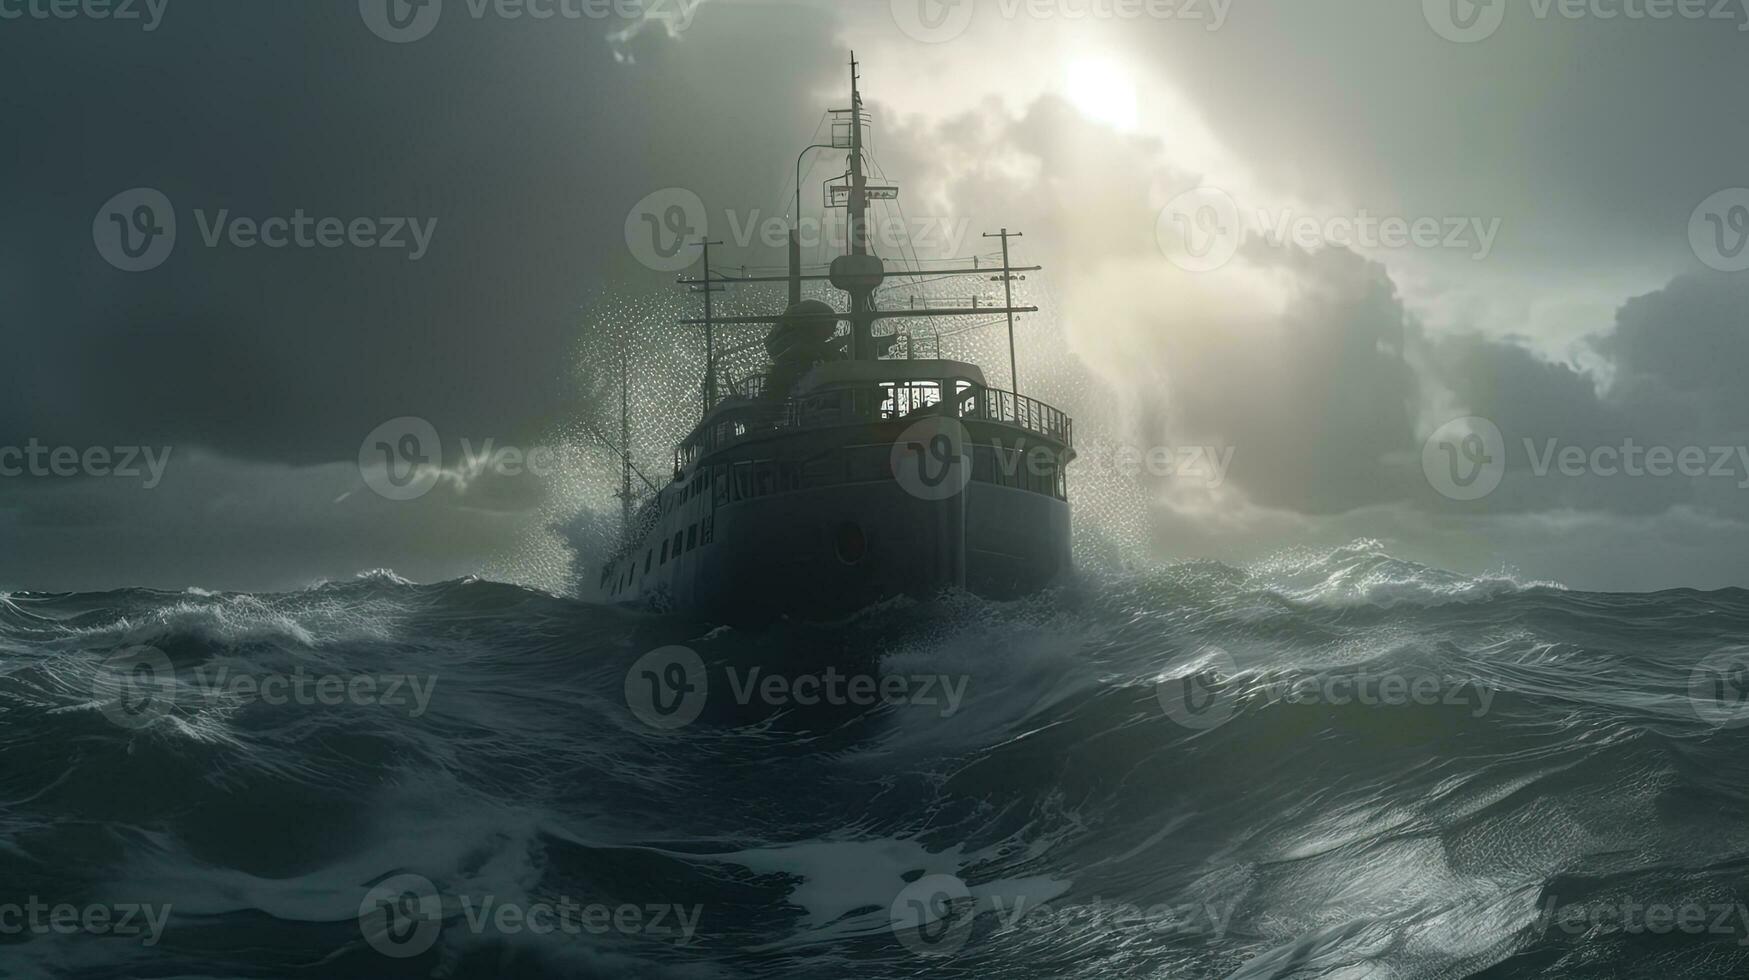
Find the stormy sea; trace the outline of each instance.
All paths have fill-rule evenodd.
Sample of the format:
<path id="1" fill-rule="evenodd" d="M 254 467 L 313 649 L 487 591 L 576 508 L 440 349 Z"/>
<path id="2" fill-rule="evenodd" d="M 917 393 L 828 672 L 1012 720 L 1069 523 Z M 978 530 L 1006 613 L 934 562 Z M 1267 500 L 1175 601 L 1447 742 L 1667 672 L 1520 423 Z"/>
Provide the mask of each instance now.
<path id="1" fill-rule="evenodd" d="M 1050 594 L 1006 604 L 960 595 L 883 603 L 837 624 L 734 629 L 658 613 L 617 610 L 481 579 L 415 586 L 383 571 L 286 594 L 0 594 L 0 975 L 11 977 L 923 977 L 1716 977 L 1749 975 L 1749 658 L 1749 592 L 1594 595 L 1510 578 L 1471 578 L 1412 564 L 1364 543 L 1237 568 L 1208 563 L 1081 576 Z"/>

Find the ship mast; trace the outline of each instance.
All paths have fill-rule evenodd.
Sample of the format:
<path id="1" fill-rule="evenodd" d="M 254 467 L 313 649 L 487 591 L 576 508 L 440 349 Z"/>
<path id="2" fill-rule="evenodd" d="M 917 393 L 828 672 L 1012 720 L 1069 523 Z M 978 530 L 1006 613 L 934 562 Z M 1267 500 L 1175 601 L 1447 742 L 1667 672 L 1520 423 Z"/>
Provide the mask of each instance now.
<path id="1" fill-rule="evenodd" d="M 629 401 L 629 353 L 622 339 L 621 360 L 621 383 L 620 387 L 621 415 L 620 439 L 622 470 L 622 483 L 619 495 L 622 507 L 622 533 L 629 541 L 631 532 L 633 514 L 632 467 L 630 450 Z"/>
<path id="2" fill-rule="evenodd" d="M 852 52 L 851 61 L 851 109 L 838 111 L 840 116 L 848 115 L 849 184 L 846 205 L 848 216 L 848 252 L 831 263 L 831 279 L 834 286 L 851 295 L 851 328 L 849 352 L 851 359 L 875 360 L 879 357 L 872 336 L 875 307 L 873 293 L 884 280 L 884 264 L 879 257 L 871 254 L 868 243 L 867 216 L 870 192 L 863 164 L 863 133 L 864 111 L 859 84 L 859 63 Z"/>
<path id="3" fill-rule="evenodd" d="M 851 191 L 848 202 L 848 250 L 851 255 L 868 255 L 866 227 L 867 214 L 866 183 L 862 160 L 863 104 L 859 88 L 859 64 L 852 52 L 851 69 L 852 120 L 850 135 L 849 160 Z"/>
<path id="4" fill-rule="evenodd" d="M 851 54 L 851 108 L 834 110 L 831 143 L 808 146 L 797 159 L 796 192 L 796 227 L 790 234 L 788 272 L 782 275 L 714 275 L 709 264 L 709 246 L 720 242 L 696 242 L 705 249 L 704 273 L 698 278 L 679 277 L 678 282 L 705 296 L 704 319 L 680 319 L 680 326 L 705 326 L 706 374 L 703 384 L 706 416 L 716 402 L 715 337 L 716 329 L 809 322 L 850 323 L 848 357 L 858 360 L 879 360 L 885 353 L 872 336 L 875 322 L 890 319 L 913 320 L 1007 314 L 1009 328 L 1010 375 L 1018 389 L 1013 333 L 1015 314 L 1038 313 L 1037 306 L 1014 306 L 1013 283 L 1027 277 L 1015 274 L 1040 270 L 1040 266 L 1013 266 L 1008 242 L 1023 235 L 1004 229 L 991 237 L 1003 240 L 1001 268 L 981 267 L 974 258 L 972 268 L 916 269 L 936 279 L 975 275 L 1004 283 L 1003 306 L 980 306 L 975 297 L 969 306 L 880 310 L 873 297 L 886 277 L 885 262 L 870 248 L 869 203 L 875 200 L 898 200 L 899 187 L 869 184 L 864 164 L 864 105 L 860 90 L 860 62 Z M 848 228 L 846 253 L 833 260 L 827 275 L 802 274 L 800 262 L 801 165 L 808 151 L 825 147 L 848 150 L 847 183 L 826 186 L 825 207 L 847 210 Z M 715 316 L 711 297 L 731 284 L 788 283 L 791 307 L 800 301 L 803 283 L 823 280 L 851 296 L 849 313 L 797 313 Z"/>

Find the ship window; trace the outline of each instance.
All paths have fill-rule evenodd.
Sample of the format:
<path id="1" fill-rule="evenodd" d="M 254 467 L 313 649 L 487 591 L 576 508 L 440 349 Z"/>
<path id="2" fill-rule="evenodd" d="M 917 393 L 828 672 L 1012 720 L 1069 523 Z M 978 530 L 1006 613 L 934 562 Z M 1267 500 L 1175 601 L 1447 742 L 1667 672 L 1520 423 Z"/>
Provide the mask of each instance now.
<path id="1" fill-rule="evenodd" d="M 939 404 L 941 400 L 941 386 L 937 381 L 904 383 L 886 382 L 881 383 L 882 395 L 880 414 L 883 418 L 901 417 Z"/>
<path id="2" fill-rule="evenodd" d="M 688 528 L 686 540 L 686 550 L 689 552 L 696 549 L 698 542 L 698 526 L 695 524 Z"/>
<path id="3" fill-rule="evenodd" d="M 714 501 L 717 506 L 728 504 L 730 487 L 723 466 L 716 466 L 714 470 L 713 478 L 714 488 Z"/>
<path id="4" fill-rule="evenodd" d="M 665 538 L 661 550 L 661 563 L 665 565 L 669 558 L 669 543 Z"/>
<path id="5" fill-rule="evenodd" d="M 644 573 L 647 577 L 651 569 L 654 552 L 652 548 L 646 551 L 646 559 L 644 563 Z"/>
<path id="6" fill-rule="evenodd" d="M 682 549 L 684 538 L 684 532 L 677 530 L 672 541 L 672 553 L 677 559 L 682 553 Z"/>
<path id="7" fill-rule="evenodd" d="M 712 543 L 714 539 L 714 517 L 707 514 L 702 521 L 701 540 L 701 544 L 707 545 Z"/>
<path id="8" fill-rule="evenodd" d="M 756 495 L 761 497 L 769 495 L 775 492 L 776 485 L 774 465 L 770 463 L 759 463 L 755 469 L 756 489 Z"/>
<path id="9" fill-rule="evenodd" d="M 734 498 L 739 501 L 752 498 L 752 487 L 751 464 L 746 462 L 734 463 Z"/>
<path id="10" fill-rule="evenodd" d="M 796 491 L 801 489 L 801 468 L 799 463 L 787 462 L 780 465 L 779 482 L 781 490 L 788 492 Z"/>
<path id="11" fill-rule="evenodd" d="M 1056 483 L 1055 466 L 1043 453 L 1033 454 L 1029 453 L 1023 460 L 1029 488 L 1033 492 L 1048 496 L 1054 495 Z"/>
<path id="12" fill-rule="evenodd" d="M 977 445 L 973 447 L 973 470 L 972 479 L 979 482 L 990 483 L 997 483 L 996 468 L 996 450 L 988 446 Z"/>

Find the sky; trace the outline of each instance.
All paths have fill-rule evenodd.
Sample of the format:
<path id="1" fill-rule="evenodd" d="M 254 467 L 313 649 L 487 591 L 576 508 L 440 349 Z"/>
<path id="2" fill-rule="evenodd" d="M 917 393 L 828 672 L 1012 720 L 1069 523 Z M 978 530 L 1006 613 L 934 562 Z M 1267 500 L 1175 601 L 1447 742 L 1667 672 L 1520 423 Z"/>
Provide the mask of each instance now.
<path id="1" fill-rule="evenodd" d="M 672 228 L 707 224 L 724 267 L 781 263 L 758 229 L 791 211 L 796 156 L 845 98 L 851 49 L 861 62 L 877 166 L 902 189 L 886 254 L 989 255 L 988 231 L 1018 229 L 1017 260 L 1046 267 L 1022 285 L 1021 388 L 1075 414 L 1083 446 L 1072 488 L 1079 534 L 1147 560 L 1248 562 L 1360 540 L 1437 567 L 1617 592 L 1749 585 L 1749 328 L 1748 5 L 1253 0 L 872 0 L 861 2 L 470 0 L 258 4 L 165 0 L 125 7 L 0 1 L 0 108 L 5 124 L 0 270 L 0 589 L 285 589 L 381 568 L 421 581 L 484 573 L 564 592 L 616 469 L 580 435 L 585 421 L 617 422 L 610 349 L 632 336 L 638 456 L 655 473 L 695 406 L 691 299 L 673 288 Z M 445 469 L 410 500 L 372 461 L 376 445 L 405 437 L 412 418 L 440 437 Z M 1004 338 L 988 329 L 953 339 L 1007 385 Z M 841 161 L 816 152 L 803 182 L 805 217 Z"/>

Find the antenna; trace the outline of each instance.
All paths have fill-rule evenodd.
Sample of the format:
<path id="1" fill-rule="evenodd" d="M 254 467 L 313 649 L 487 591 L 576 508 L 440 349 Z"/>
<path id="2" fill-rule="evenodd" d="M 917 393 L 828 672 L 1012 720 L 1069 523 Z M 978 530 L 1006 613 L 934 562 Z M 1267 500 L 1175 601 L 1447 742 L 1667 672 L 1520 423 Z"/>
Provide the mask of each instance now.
<path id="1" fill-rule="evenodd" d="M 714 344 L 713 293 L 726 291 L 724 287 L 713 285 L 710 261 L 710 248 L 715 245 L 723 245 L 722 241 L 701 240 L 692 244 L 703 249 L 704 278 L 701 285 L 693 285 L 691 292 L 704 294 L 705 315 L 704 319 L 706 351 L 706 368 L 702 388 L 703 406 L 701 419 L 708 414 L 716 401 L 716 385 Z"/>
<path id="2" fill-rule="evenodd" d="M 862 151 L 862 119 L 863 105 L 859 87 L 859 65 L 853 51 L 851 55 L 851 76 L 852 112 L 849 159 L 851 186 L 848 208 L 850 255 L 868 255 L 868 244 L 866 230 L 867 201 L 865 196 L 866 178 L 863 172 Z"/>
<path id="3" fill-rule="evenodd" d="M 967 304 L 940 307 L 914 302 L 889 311 L 880 309 L 875 297 L 888 276 L 886 262 L 871 249 L 869 222 L 870 202 L 899 198 L 899 187 L 870 185 L 864 167 L 866 111 L 860 89 L 861 65 L 853 51 L 850 59 L 851 107 L 832 110 L 831 142 L 806 146 L 796 160 L 795 230 L 791 232 L 789 267 L 783 274 L 716 274 L 710 266 L 710 247 L 722 242 L 694 242 L 704 250 L 705 273 L 697 278 L 678 277 L 678 282 L 705 294 L 705 318 L 677 320 L 680 326 L 706 326 L 707 365 L 704 386 L 705 414 L 712 409 L 717 389 L 714 338 L 716 329 L 792 323 L 849 325 L 848 356 L 853 360 L 878 360 L 905 344 L 907 357 L 916 357 L 915 340 L 903 329 L 877 344 L 872 329 L 879 321 L 893 319 L 913 320 L 1007 314 L 1011 380 L 1018 390 L 1017 354 L 1014 337 L 1014 314 L 1039 312 L 1036 306 L 1015 307 L 1012 284 L 1027 277 L 1015 274 L 1039 270 L 1041 266 L 1012 266 L 1010 239 L 1024 236 L 1006 229 L 984 237 L 1002 239 L 1002 267 L 985 267 L 977 256 L 971 257 L 970 266 L 926 269 L 919 260 L 912 275 L 927 275 L 935 279 L 959 276 L 984 276 L 1004 283 L 1004 305 L 994 307 L 975 297 Z M 846 253 L 835 257 L 825 275 L 802 272 L 798 255 L 802 168 L 808 152 L 829 147 L 848 152 L 847 171 L 825 187 L 824 208 L 847 210 L 849 228 Z M 715 316 L 712 295 L 732 284 L 788 283 L 790 308 L 800 300 L 803 283 L 825 281 L 849 296 L 849 311 Z"/>
<path id="4" fill-rule="evenodd" d="M 1013 305 L 1012 286 L 1015 279 L 1009 256 L 1009 239 L 1023 237 L 1022 233 L 1010 233 L 1007 228 L 1002 228 L 999 234 L 984 233 L 983 238 L 1000 238 L 1002 242 L 1003 275 L 996 277 L 992 277 L 992 281 L 1000 280 L 1004 283 L 1005 295 L 1005 305 L 1008 309 L 1007 316 L 1008 341 L 1011 366 L 1011 382 L 1015 395 L 1020 394 L 1015 354 L 1014 325 L 1015 310 Z"/>
<path id="5" fill-rule="evenodd" d="M 629 403 L 629 357 L 628 346 L 622 338 L 621 353 L 621 383 L 620 387 L 621 421 L 620 444 L 624 450 L 621 455 L 622 469 L 622 483 L 619 495 L 622 505 L 622 533 L 629 542 L 632 525 L 632 467 L 630 450 Z"/>
<path id="6" fill-rule="evenodd" d="M 872 334 L 876 310 L 873 294 L 885 279 L 885 265 L 868 247 L 867 212 L 871 193 L 863 167 L 863 133 L 864 111 L 860 88 L 860 65 L 853 52 L 851 58 L 851 108 L 835 111 L 834 144 L 840 144 L 839 129 L 848 126 L 841 145 L 849 151 L 848 185 L 829 188 L 827 207 L 846 207 L 848 215 L 848 250 L 832 262 L 830 280 L 835 287 L 851 295 L 849 356 L 853 359 L 875 360 L 879 357 Z M 879 190 L 896 196 L 896 189 L 884 188 Z"/>

